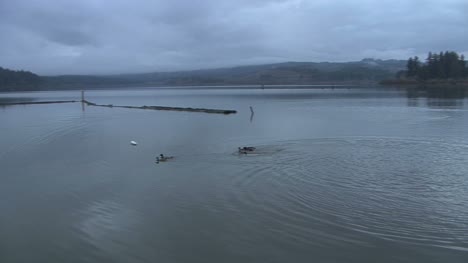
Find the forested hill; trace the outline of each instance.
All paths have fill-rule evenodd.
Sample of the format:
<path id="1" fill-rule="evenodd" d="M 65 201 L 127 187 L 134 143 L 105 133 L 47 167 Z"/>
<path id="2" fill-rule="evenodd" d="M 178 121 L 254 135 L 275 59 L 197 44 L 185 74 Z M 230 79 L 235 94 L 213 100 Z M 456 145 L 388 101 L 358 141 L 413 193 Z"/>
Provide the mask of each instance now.
<path id="1" fill-rule="evenodd" d="M 404 69 L 407 61 L 399 60 L 384 60 L 364 59 L 360 61 L 341 63 L 322 62 L 318 63 L 312 62 L 290 62 L 264 65 L 246 66 L 227 68 L 171 72 L 160 72 L 140 74 L 126 74 L 101 76 L 81 75 L 48 76 L 40 77 L 39 89 L 43 90 L 60 89 L 79 89 L 108 88 L 138 86 L 173 86 L 196 85 L 263 85 L 298 84 L 364 83 L 375 82 L 392 77 L 395 73 Z M 15 90 L 15 85 L 11 86 L 0 84 L 0 90 Z"/>
<path id="2" fill-rule="evenodd" d="M 28 71 L 17 71 L 6 69 L 0 67 L 0 91 L 15 91 L 19 90 L 23 91 L 32 90 L 37 90 L 41 88 L 40 86 L 42 79 L 37 75 Z"/>

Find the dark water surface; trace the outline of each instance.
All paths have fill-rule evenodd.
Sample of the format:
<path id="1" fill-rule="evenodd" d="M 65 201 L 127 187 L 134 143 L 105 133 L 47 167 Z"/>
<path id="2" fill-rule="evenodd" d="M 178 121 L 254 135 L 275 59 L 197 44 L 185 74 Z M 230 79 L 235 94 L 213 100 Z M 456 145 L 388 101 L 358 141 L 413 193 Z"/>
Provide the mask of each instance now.
<path id="1" fill-rule="evenodd" d="M 228 115 L 87 107 L 83 111 L 80 104 L 67 104 L 0 107 L 0 262 L 317 262 L 468 262 L 468 102 L 463 93 L 429 92 L 352 87 L 331 89 L 258 90 L 233 89 L 227 90 L 151 90 L 87 91 L 87 99 L 97 103 L 120 105 L 151 105 L 235 109 L 239 114 Z M 0 94 L 1 101 L 79 99 L 79 91 Z M 256 146 L 259 153 L 245 156 L 236 154 L 237 146 Z M 176 156 L 170 162 L 155 164 L 153 159 L 160 153 Z M 139 143 L 137 147 L 130 146 L 131 139 Z M 255 113 L 252 119 L 249 105 Z"/>

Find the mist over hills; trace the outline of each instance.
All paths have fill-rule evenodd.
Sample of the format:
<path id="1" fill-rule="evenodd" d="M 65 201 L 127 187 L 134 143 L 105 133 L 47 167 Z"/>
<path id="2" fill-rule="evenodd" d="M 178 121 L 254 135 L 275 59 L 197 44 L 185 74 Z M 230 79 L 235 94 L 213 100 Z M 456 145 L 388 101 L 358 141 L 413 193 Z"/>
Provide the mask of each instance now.
<path id="1" fill-rule="evenodd" d="M 189 71 L 161 72 L 134 74 L 102 75 L 72 75 L 50 76 L 38 76 L 28 71 L 13 71 L 0 68 L 0 91 L 28 90 L 94 89 L 101 88 L 169 86 L 251 85 L 296 85 L 319 84 L 368 83 L 374 83 L 394 76 L 399 71 L 405 69 L 406 61 L 402 60 L 386 60 L 364 59 L 356 62 L 290 62 L 261 65 L 241 66 L 225 68 L 193 70 Z M 21 75 L 28 76 L 28 79 L 21 79 Z"/>

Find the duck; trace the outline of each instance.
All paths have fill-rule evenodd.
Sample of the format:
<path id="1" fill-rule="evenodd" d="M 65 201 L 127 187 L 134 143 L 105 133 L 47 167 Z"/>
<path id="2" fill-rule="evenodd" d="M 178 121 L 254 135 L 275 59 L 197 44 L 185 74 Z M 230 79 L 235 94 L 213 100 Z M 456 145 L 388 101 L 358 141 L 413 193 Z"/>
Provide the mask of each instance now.
<path id="1" fill-rule="evenodd" d="M 238 148 L 239 153 L 248 154 L 246 153 L 252 152 L 257 148 L 253 147 L 238 147 Z"/>
<path id="2" fill-rule="evenodd" d="M 172 156 L 165 156 L 162 154 L 160 154 L 160 155 L 156 157 L 156 163 L 162 162 L 166 162 L 165 161 L 175 158 Z"/>

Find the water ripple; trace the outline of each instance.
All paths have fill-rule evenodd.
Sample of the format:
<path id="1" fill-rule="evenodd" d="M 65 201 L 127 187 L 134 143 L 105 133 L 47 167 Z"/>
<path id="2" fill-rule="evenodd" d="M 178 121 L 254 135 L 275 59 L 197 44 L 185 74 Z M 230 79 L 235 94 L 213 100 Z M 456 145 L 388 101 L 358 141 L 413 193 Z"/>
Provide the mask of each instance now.
<path id="1" fill-rule="evenodd" d="M 231 178 L 230 185 L 224 185 L 225 191 L 224 201 L 235 211 L 256 211 L 256 216 L 275 222 L 278 227 L 274 232 L 290 240 L 314 242 L 320 236 L 324 242 L 361 242 L 358 236 L 364 234 L 374 238 L 412 244 L 442 247 L 450 249 L 466 250 L 468 246 L 468 226 L 466 222 L 468 215 L 468 197 L 466 196 L 468 167 L 468 145 L 443 141 L 394 138 L 348 138 L 342 139 L 309 140 L 283 143 L 263 147 L 269 149 L 268 154 L 261 155 L 262 146 L 258 147 L 260 153 L 255 156 L 242 156 L 235 161 L 239 163 L 237 172 Z M 271 149 L 281 149 L 281 151 L 271 151 Z"/>

